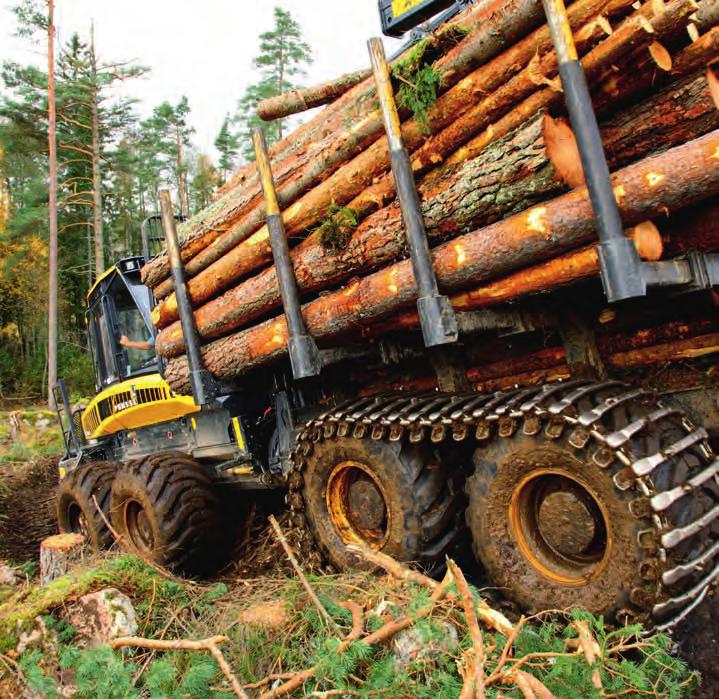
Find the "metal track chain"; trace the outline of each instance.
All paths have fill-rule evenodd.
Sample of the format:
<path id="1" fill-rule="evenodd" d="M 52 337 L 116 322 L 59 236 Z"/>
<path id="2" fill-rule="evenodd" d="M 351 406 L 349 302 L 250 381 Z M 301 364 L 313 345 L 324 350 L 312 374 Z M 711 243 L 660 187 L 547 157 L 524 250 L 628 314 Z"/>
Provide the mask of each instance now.
<path id="1" fill-rule="evenodd" d="M 630 600 L 635 609 L 621 611 L 628 621 L 655 621 L 659 629 L 669 629 L 686 616 L 704 597 L 710 584 L 719 576 L 719 564 L 713 567 L 719 544 L 715 543 L 697 558 L 657 574 L 669 550 L 691 537 L 699 535 L 719 517 L 719 504 L 694 522 L 681 527 L 672 527 L 664 514 L 669 506 L 712 480 L 719 483 L 719 463 L 708 444 L 706 430 L 696 428 L 680 410 L 658 403 L 652 412 L 614 432 L 607 432 L 600 420 L 613 410 L 633 400 L 650 398 L 651 393 L 617 381 L 594 382 L 574 380 L 487 394 L 444 394 L 435 392 L 422 394 L 385 393 L 348 401 L 324 413 L 307 423 L 299 436 L 293 458 L 294 468 L 289 478 L 288 502 L 293 512 L 303 521 L 302 472 L 317 442 L 337 437 L 379 440 L 440 443 L 451 440 L 460 442 L 473 437 L 481 445 L 495 438 L 510 438 L 519 430 L 530 436 L 543 432 L 549 440 L 559 439 L 566 430 L 570 430 L 568 441 L 575 449 L 584 449 L 592 440 L 596 447 L 590 460 L 601 470 L 619 463 L 612 482 L 621 492 L 635 488 L 639 496 L 629 508 L 636 517 L 652 519 L 652 527 L 639 533 L 639 545 L 649 553 L 641 565 L 638 577 L 650 584 L 656 582 L 655 594 L 649 594 L 646 587 L 636 587 L 631 591 Z M 634 461 L 628 449 L 630 442 L 653 424 L 669 417 L 678 420 L 686 434 L 675 443 L 654 454 Z M 690 474 L 685 482 L 665 492 L 657 492 L 651 479 L 652 472 L 663 463 L 693 447 L 700 451 L 705 467 Z M 672 598 L 669 587 L 687 576 L 702 572 L 702 579 L 689 590 Z M 581 413 L 577 407 L 579 400 L 594 397 L 594 407 Z M 601 399 L 595 396 L 608 391 L 610 395 Z"/>

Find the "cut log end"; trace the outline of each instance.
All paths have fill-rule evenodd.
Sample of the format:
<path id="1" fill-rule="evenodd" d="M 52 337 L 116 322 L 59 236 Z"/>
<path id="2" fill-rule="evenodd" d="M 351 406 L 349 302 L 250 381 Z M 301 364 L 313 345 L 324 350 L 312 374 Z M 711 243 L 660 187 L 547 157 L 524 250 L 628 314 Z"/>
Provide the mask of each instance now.
<path id="1" fill-rule="evenodd" d="M 641 258 L 645 260 L 655 261 L 661 258 L 663 251 L 663 245 L 661 235 L 655 224 L 650 221 L 646 221 L 637 225 L 630 231 L 630 235 Z"/>
<path id="2" fill-rule="evenodd" d="M 564 119 L 555 119 L 546 114 L 543 121 L 543 134 L 549 159 L 559 179 L 572 188 L 584 185 L 584 177 L 579 152 L 574 135 L 570 126 Z"/>
<path id="3" fill-rule="evenodd" d="M 719 110 L 719 77 L 714 67 L 711 66 L 707 68 L 706 75 L 707 80 L 710 92 L 715 105 Z"/>
<path id="4" fill-rule="evenodd" d="M 71 567 L 84 559 L 85 547 L 85 537 L 80 534 L 66 533 L 49 537 L 42 541 L 40 547 L 40 570 L 41 584 L 45 585 L 67 573 Z"/>
<path id="5" fill-rule="evenodd" d="M 668 72 L 671 71 L 673 63 L 671 56 L 666 48 L 660 43 L 655 41 L 650 44 L 648 48 L 650 55 L 657 66 L 661 69 Z"/>

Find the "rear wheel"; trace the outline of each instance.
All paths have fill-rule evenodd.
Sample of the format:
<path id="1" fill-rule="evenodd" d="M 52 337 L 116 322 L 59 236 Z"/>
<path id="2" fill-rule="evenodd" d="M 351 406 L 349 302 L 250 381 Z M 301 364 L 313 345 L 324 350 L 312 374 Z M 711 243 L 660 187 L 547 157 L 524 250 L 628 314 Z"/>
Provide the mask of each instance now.
<path id="1" fill-rule="evenodd" d="M 186 573 L 199 574 L 208 572 L 221 561 L 222 548 L 220 503 L 211 480 L 201 464 L 183 453 L 166 453 L 154 455 L 128 463 L 115 479 L 112 490 L 111 511 L 112 524 L 128 547 L 164 566 Z"/>
<path id="2" fill-rule="evenodd" d="M 463 497 L 461 488 L 454 486 L 451 465 L 443 464 L 436 447 L 378 440 L 335 437 L 315 444 L 303 475 L 303 496 L 306 515 L 317 542 L 333 564 L 342 569 L 358 565 L 357 559 L 348 554 L 346 546 L 350 543 L 360 543 L 405 561 L 414 561 L 429 564 L 442 557 L 456 537 Z"/>
<path id="3" fill-rule="evenodd" d="M 554 393 L 551 400 L 526 414 L 523 429 L 474 452 L 475 473 L 467 482 L 469 501 L 467 517 L 476 553 L 492 581 L 524 609 L 534 612 L 550 608 L 582 607 L 616 621 L 662 622 L 680 616 L 698 595 L 698 588 L 716 576 L 717 498 L 716 466 L 702 430 L 695 430 L 678 411 L 665 408 L 639 390 L 622 387 L 573 387 Z M 562 402 L 575 388 L 577 399 Z"/>
<path id="4" fill-rule="evenodd" d="M 100 462 L 91 462 L 82 465 L 67 474 L 58 486 L 56 497 L 56 509 L 59 531 L 63 533 L 81 533 L 93 549 L 100 550 L 108 547 L 112 542 L 112 536 L 105 521 L 109 518 L 111 488 L 114 477 L 121 465 L 116 463 Z"/>

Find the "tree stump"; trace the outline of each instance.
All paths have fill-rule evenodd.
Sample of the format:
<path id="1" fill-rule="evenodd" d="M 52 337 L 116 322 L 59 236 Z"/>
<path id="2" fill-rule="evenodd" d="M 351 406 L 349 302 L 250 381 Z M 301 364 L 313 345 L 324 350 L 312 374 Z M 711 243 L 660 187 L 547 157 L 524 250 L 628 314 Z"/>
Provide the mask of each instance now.
<path id="1" fill-rule="evenodd" d="M 40 549 L 40 570 L 41 584 L 45 585 L 68 572 L 73 565 L 83 561 L 85 549 L 85 538 L 82 534 L 66 533 L 48 537 L 41 542 Z"/>

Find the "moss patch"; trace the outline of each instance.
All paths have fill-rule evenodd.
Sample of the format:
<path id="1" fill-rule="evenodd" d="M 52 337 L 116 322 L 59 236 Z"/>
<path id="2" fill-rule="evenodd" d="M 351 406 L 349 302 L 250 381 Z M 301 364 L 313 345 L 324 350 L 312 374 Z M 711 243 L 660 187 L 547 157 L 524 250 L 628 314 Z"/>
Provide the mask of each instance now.
<path id="1" fill-rule="evenodd" d="M 332 203 L 328 209 L 322 221 L 316 230 L 318 237 L 320 243 L 324 249 L 336 252 L 344 250 L 347 246 L 357 226 L 357 219 L 353 211 L 346 207 L 342 207 Z"/>

